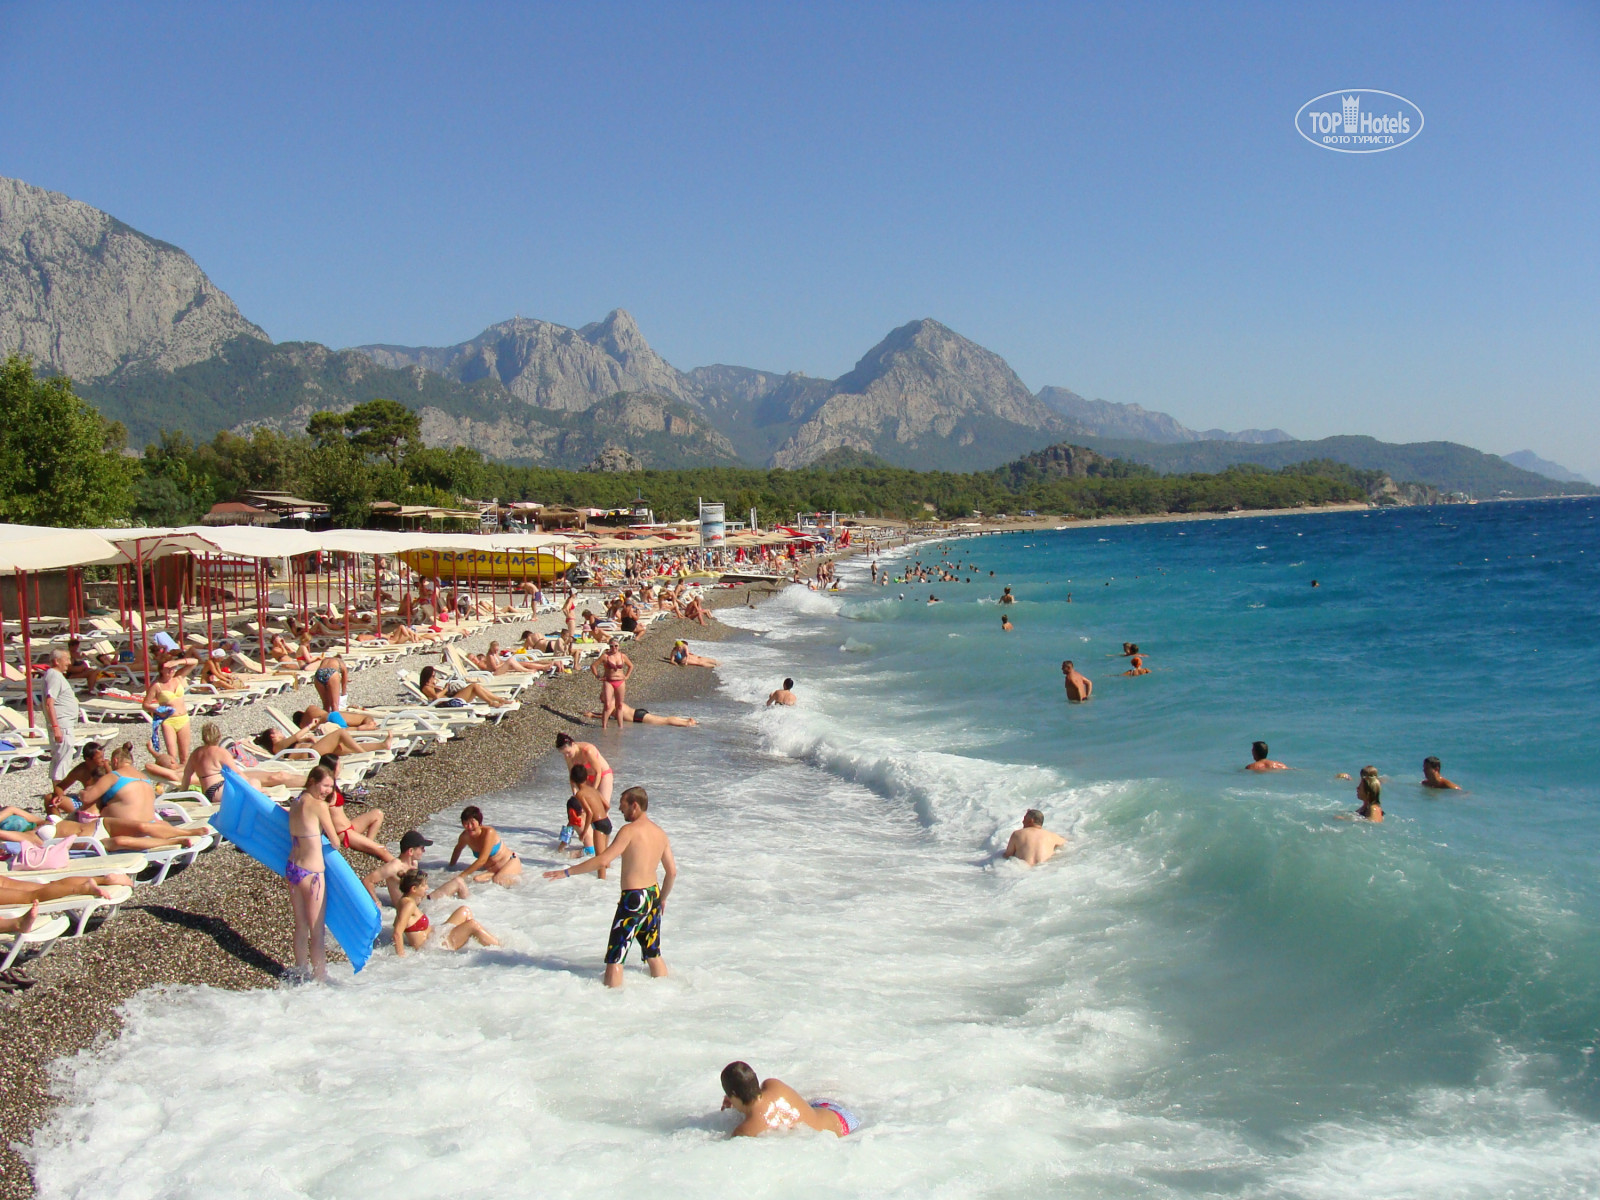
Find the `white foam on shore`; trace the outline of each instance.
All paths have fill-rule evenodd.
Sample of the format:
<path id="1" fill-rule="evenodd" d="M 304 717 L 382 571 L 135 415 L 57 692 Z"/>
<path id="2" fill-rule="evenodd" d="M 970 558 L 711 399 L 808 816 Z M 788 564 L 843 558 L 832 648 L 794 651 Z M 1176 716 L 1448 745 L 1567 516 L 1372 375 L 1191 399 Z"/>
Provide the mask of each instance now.
<path id="1" fill-rule="evenodd" d="M 481 801 L 491 820 L 526 858 L 529 878 L 515 889 L 477 889 L 469 903 L 507 949 L 375 958 L 366 972 L 333 985 L 241 993 L 187 987 L 142 993 L 130 1003 L 122 1037 L 61 1067 L 66 1106 L 33 1149 L 42 1196 L 147 1197 L 580 1197 L 612 1190 L 661 1197 L 1257 1196 L 1570 1195 L 1592 1193 L 1600 1172 L 1594 1129 L 1508 1076 L 1479 1088 L 1419 1094 L 1405 1123 L 1320 1124 L 1297 1146 L 1267 1151 L 1229 1121 L 1205 1118 L 1147 1082 L 1181 1062 L 1183 1030 L 1163 1028 L 1126 978 L 1126 957 L 1142 938 L 1140 897 L 1167 867 L 1156 846 L 1111 837 L 1101 816 L 1141 784 L 1073 782 L 1046 768 L 1003 765 L 984 757 L 985 729 L 924 720 L 915 698 L 894 695 L 868 661 L 829 671 L 818 647 L 837 654 L 838 632 L 808 641 L 807 623 L 838 610 L 838 599 L 791 587 L 767 606 L 726 612 L 762 638 L 723 644 L 717 699 L 689 710 L 708 721 L 698 732 L 638 727 L 599 738 L 623 786 L 647 783 L 654 815 L 673 836 L 682 877 L 667 910 L 663 943 L 673 977 L 651 982 L 633 960 L 620 994 L 597 986 L 616 882 L 539 880 L 565 801 L 553 754 L 534 785 Z M 800 1134 L 730 1143 L 716 1076 L 733 1057 L 857 1110 L 866 1125 L 848 1140 Z M 1023 807 L 1043 805 L 1073 841 L 1057 861 L 1032 871 L 993 858 Z M 453 810 L 432 822 L 429 868 L 439 868 L 455 833 Z M 759 708 L 784 673 L 802 675 L 795 709 Z"/>

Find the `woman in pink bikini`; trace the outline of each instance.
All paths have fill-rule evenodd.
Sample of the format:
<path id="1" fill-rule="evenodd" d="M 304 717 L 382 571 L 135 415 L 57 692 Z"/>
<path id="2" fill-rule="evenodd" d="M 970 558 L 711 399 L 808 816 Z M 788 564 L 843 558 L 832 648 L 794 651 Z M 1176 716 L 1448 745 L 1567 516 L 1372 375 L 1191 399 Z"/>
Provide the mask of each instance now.
<path id="1" fill-rule="evenodd" d="M 610 715 L 615 713 L 620 729 L 626 726 L 621 713 L 625 700 L 626 682 L 633 669 L 632 663 L 614 638 L 608 642 L 606 651 L 595 660 L 591 667 L 592 671 L 601 681 L 602 730 L 607 727 Z"/>
<path id="2" fill-rule="evenodd" d="M 317 766 L 308 773 L 305 788 L 289 805 L 289 823 L 291 846 L 285 869 L 285 880 L 290 893 L 295 925 L 294 934 L 295 965 L 291 974 L 303 980 L 308 969 L 316 980 L 326 982 L 325 925 L 326 906 L 325 863 L 322 840 L 325 835 L 332 844 L 339 839 L 327 804 L 336 784 L 333 775 L 325 768 Z"/>

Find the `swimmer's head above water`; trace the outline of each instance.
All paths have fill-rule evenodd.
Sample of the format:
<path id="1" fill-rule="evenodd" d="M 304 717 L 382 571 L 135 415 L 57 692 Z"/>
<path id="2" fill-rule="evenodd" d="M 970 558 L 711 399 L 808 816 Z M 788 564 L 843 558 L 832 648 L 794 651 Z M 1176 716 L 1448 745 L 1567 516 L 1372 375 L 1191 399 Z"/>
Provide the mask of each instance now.
<path id="1" fill-rule="evenodd" d="M 1253 760 L 1258 762 L 1267 759 L 1269 754 L 1268 743 L 1259 740 L 1252 743 L 1252 754 Z"/>

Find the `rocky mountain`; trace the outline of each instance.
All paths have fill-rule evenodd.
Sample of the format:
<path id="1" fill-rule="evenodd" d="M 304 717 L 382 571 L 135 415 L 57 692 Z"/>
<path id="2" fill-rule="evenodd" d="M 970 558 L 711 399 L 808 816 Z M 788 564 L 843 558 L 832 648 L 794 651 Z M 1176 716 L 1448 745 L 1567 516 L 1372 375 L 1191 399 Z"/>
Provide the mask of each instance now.
<path id="1" fill-rule="evenodd" d="M 1594 486 L 1580 483 L 1560 483 L 1512 465 L 1501 458 L 1460 444 L 1445 442 L 1394 444 L 1363 436 L 1338 436 L 1311 441 L 1295 440 L 1265 444 L 1204 441 L 1172 444 L 1109 438 L 1088 438 L 1087 444 L 1101 454 L 1148 465 L 1163 473 L 1218 472 L 1233 464 L 1252 463 L 1274 469 L 1319 460 L 1328 460 L 1362 470 L 1384 472 L 1394 480 L 1423 485 L 1475 499 L 1600 493 Z"/>
<path id="2" fill-rule="evenodd" d="M 1065 388 L 1045 387 L 1037 394 L 1040 401 L 1088 433 L 1098 437 L 1132 439 L 1167 444 L 1201 441 L 1222 441 L 1262 444 L 1293 440 L 1292 436 L 1281 429 L 1229 431 L 1219 429 L 1193 430 L 1167 414 L 1148 410 L 1136 404 L 1121 404 L 1098 400 L 1088 400 Z"/>
<path id="3" fill-rule="evenodd" d="M 1075 431 L 1072 425 L 1037 400 L 1002 358 L 931 319 L 921 319 L 894 330 L 860 360 L 854 370 L 834 382 L 830 393 L 773 454 L 774 466 L 801 466 L 841 446 L 875 454 L 894 464 L 929 469 L 971 470 L 998 464 Z"/>
<path id="4" fill-rule="evenodd" d="M 206 359 L 235 337 L 267 341 L 266 333 L 244 318 L 233 303 L 181 249 L 145 235 L 88 205 L 14 179 L 0 177 L 0 353 L 16 351 L 32 356 L 37 367 L 78 380 L 98 380 L 130 368 L 172 369 Z"/>
<path id="5" fill-rule="evenodd" d="M 1542 458 L 1530 450 L 1524 450 L 1499 456 L 1505 461 L 1521 469 L 1535 473 L 1560 482 L 1577 483 L 1587 483 L 1592 482 L 1582 475 L 1547 459 Z"/>
<path id="6" fill-rule="evenodd" d="M 585 411 L 600 399 L 621 392 L 645 392 L 691 403 L 698 397 L 694 385 L 650 348 L 630 314 L 617 308 L 603 320 L 576 330 L 544 321 L 519 318 L 493 325 L 471 340 L 448 348 L 364 345 L 354 348 L 385 367 L 417 366 L 465 384 L 489 378 L 503 385 L 512 395 L 534 407 L 569 412 Z"/>

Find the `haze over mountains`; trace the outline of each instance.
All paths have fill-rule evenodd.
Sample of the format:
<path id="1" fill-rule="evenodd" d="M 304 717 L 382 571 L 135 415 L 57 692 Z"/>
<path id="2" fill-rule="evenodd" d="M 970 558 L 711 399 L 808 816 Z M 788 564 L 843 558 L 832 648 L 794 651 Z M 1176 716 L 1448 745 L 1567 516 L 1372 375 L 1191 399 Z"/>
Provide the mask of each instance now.
<path id="1" fill-rule="evenodd" d="M 720 364 L 680 370 L 656 353 L 626 310 L 577 329 L 523 317 L 495 324 L 467 342 L 437 348 L 374 344 L 341 351 L 310 342 L 272 343 L 181 249 L 144 235 L 90 206 L 18 181 L 0 178 L 0 351 L 32 354 L 39 368 L 72 376 L 80 393 L 127 427 L 136 446 L 176 429 L 198 438 L 265 425 L 297 433 L 314 410 L 346 408 L 382 395 L 418 409 L 428 445 L 470 445 L 491 458 L 571 468 L 622 462 L 660 468 L 745 463 L 798 468 L 839 450 L 861 452 L 907 468 L 969 471 L 993 467 L 1068 440 L 1168 470 L 1269 459 L 1291 462 L 1346 453 L 1370 459 L 1378 446 L 1393 475 L 1450 488 L 1473 479 L 1472 494 L 1549 494 L 1562 490 L 1549 477 L 1447 442 L 1400 448 L 1362 438 L 1300 444 L 1283 430 L 1197 431 L 1162 413 L 1080 396 L 1061 386 L 1032 392 L 1001 357 L 928 317 L 895 328 L 837 380 Z M 1563 470 L 1538 459 L 1534 471 Z"/>

